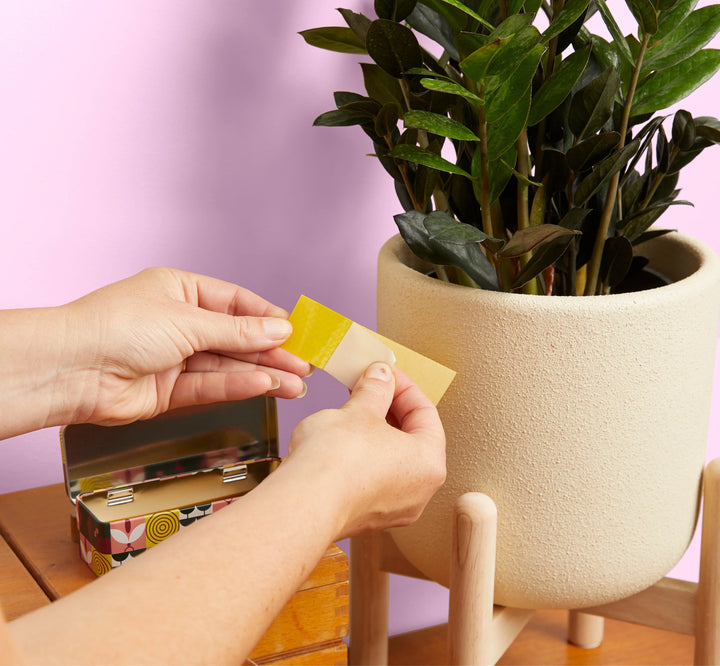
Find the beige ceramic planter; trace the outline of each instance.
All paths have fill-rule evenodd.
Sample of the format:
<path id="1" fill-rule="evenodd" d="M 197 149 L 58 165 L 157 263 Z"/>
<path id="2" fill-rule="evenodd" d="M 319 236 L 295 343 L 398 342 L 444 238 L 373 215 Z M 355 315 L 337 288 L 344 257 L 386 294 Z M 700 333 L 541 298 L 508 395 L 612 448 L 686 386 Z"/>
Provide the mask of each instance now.
<path id="1" fill-rule="evenodd" d="M 439 406 L 448 437 L 448 480 L 415 526 L 392 531 L 398 547 L 419 570 L 441 584 L 448 585 L 452 503 L 466 490 L 487 493 L 498 506 L 496 604 L 530 608 L 577 608 L 622 598 L 654 584 L 674 566 L 686 550 L 696 525 L 701 475 L 705 459 L 720 296 L 720 261 L 707 247 L 678 233 L 657 239 L 646 249 L 652 264 L 677 282 L 641 293 L 596 297 L 543 297 L 480 291 L 443 283 L 418 272 L 424 268 L 397 236 L 380 250 L 378 280 L 378 331 L 457 370 L 458 376 Z"/>

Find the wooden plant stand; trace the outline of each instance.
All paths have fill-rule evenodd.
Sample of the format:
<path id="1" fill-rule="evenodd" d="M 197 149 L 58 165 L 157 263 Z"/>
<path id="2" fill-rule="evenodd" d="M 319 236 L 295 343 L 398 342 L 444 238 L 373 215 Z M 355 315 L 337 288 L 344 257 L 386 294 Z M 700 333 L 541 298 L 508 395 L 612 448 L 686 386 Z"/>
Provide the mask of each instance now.
<path id="1" fill-rule="evenodd" d="M 653 586 L 628 598 L 600 606 L 570 612 L 568 640 L 582 647 L 594 648 L 602 642 L 605 617 L 695 636 L 694 664 L 720 666 L 720 457 L 709 463 L 704 472 L 702 537 L 699 583 L 694 583 L 665 577 Z M 498 606 L 493 604 L 497 516 L 496 506 L 489 496 L 479 493 L 467 493 L 459 498 L 456 504 L 451 568 L 448 631 L 448 665 L 491 665 L 496 663 L 522 630 L 535 611 Z M 376 533 L 351 539 L 350 572 L 350 664 L 368 666 L 385 665 L 388 659 L 388 573 L 420 578 L 426 578 L 406 560 L 387 533 Z"/>

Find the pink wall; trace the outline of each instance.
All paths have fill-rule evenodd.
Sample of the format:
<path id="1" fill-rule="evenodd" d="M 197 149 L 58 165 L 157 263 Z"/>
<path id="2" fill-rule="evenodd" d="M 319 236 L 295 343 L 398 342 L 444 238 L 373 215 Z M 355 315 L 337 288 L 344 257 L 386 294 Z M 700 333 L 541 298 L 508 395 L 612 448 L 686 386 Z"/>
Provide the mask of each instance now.
<path id="1" fill-rule="evenodd" d="M 308 48 L 296 33 L 303 28 L 339 23 L 335 0 L 189 3 L 106 0 L 102 3 L 38 1 L 0 3 L 0 215 L 4 232 L 0 252 L 0 308 L 59 304 L 149 265 L 170 265 L 238 282 L 290 309 L 301 291 L 367 325 L 374 324 L 375 257 L 382 242 L 396 231 L 391 216 L 399 210 L 390 183 L 379 166 L 364 155 L 371 150 L 360 131 L 312 128 L 313 117 L 332 107 L 332 90 L 361 88 L 354 56 L 338 56 Z M 0 447 L 0 493 L 62 480 L 56 428 L 5 441 Z M 682 178 L 683 198 L 695 201 L 695 209 L 678 208 L 664 218 L 667 224 L 702 238 L 720 252 L 720 232 L 715 218 L 718 151 L 703 156 Z M 391 606 L 393 632 L 444 620 L 447 592 L 432 584 L 394 578 Z M 321 374 L 313 378 L 307 398 L 280 406 L 283 439 L 303 415 L 344 401 L 346 391 Z M 720 115 L 720 76 L 685 104 L 692 112 Z M 710 452 L 720 453 L 720 422 L 713 417 Z M 690 553 L 679 574 L 692 578 L 696 566 Z M 350 0 L 346 4 L 358 9 L 369 3 Z"/>

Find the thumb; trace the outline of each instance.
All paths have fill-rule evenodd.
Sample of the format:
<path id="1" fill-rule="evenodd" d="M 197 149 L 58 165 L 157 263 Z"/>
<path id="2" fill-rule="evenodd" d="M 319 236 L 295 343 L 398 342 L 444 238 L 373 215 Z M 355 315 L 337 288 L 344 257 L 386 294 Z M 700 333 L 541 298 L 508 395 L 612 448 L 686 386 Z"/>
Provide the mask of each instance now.
<path id="1" fill-rule="evenodd" d="M 361 410 L 365 413 L 370 413 L 385 418 L 394 398 L 395 378 L 393 368 L 385 362 L 375 362 L 368 367 L 353 387 L 351 396 L 346 406 L 351 409 Z"/>

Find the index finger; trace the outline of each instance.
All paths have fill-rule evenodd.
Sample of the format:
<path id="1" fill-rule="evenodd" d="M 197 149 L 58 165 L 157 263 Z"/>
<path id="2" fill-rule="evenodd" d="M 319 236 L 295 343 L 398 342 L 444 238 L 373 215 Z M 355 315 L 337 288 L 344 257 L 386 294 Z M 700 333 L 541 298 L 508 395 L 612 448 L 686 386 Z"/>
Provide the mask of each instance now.
<path id="1" fill-rule="evenodd" d="M 277 317 L 287 319 L 290 314 L 284 309 L 275 305 L 251 291 L 229 282 L 207 276 L 180 271 L 175 271 L 179 278 L 187 295 L 192 295 L 196 305 L 204 309 L 231 315 L 246 315 L 258 317 Z"/>
<path id="2" fill-rule="evenodd" d="M 444 435 L 444 431 L 436 408 L 432 402 L 406 374 L 396 366 L 395 370 L 396 384 L 393 402 L 389 412 L 402 431 L 411 434 L 420 434 L 432 436 Z"/>

